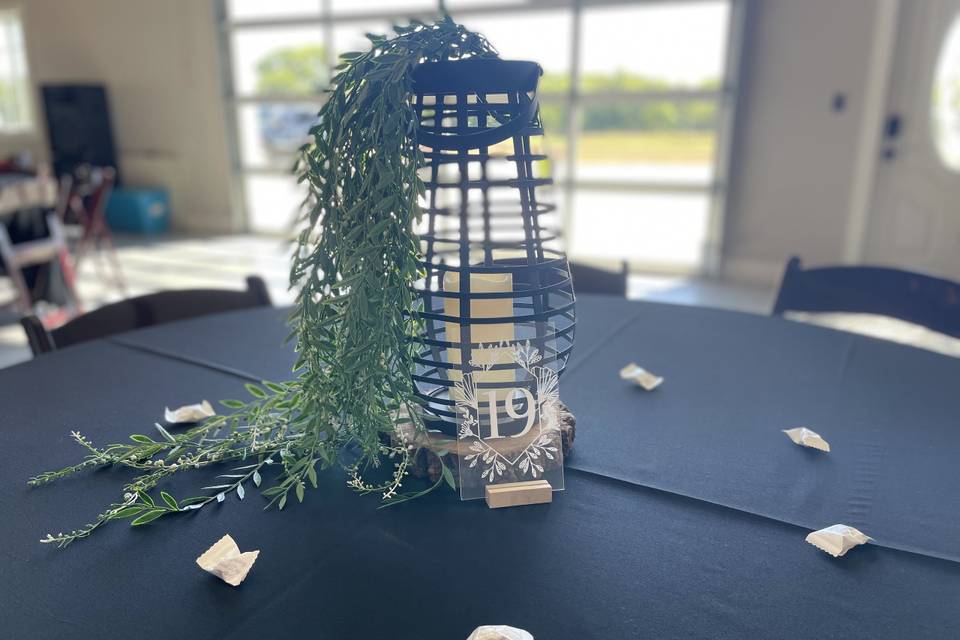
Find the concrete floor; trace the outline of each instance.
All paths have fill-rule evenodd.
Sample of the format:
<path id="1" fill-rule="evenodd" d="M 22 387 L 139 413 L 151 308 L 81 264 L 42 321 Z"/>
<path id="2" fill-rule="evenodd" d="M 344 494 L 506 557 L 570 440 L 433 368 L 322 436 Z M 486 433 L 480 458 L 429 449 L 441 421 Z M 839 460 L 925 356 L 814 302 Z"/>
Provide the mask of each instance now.
<path id="1" fill-rule="evenodd" d="M 288 244 L 275 238 L 250 235 L 226 235 L 222 236 L 146 239 L 139 237 L 118 237 L 117 251 L 126 284 L 126 295 L 117 288 L 105 283 L 104 273 L 109 273 L 106 261 L 95 256 L 88 257 L 79 267 L 79 293 L 84 306 L 88 310 L 118 299 L 164 289 L 191 288 L 243 288 L 245 275 L 256 274 L 264 278 L 276 305 L 290 304 L 294 297 L 287 289 L 289 250 Z M 679 304 L 715 307 L 762 314 L 769 313 L 775 292 L 773 288 L 720 282 L 687 277 L 651 275 L 632 275 L 628 294 L 631 298 Z M 847 317 L 820 322 L 848 330 L 859 331 L 960 356 L 960 342 L 907 325 L 903 326 L 885 319 Z M 0 311 L 0 368 L 31 358 L 15 313 Z M 0 278 L 0 305 L 12 299 L 13 290 L 6 278 Z"/>

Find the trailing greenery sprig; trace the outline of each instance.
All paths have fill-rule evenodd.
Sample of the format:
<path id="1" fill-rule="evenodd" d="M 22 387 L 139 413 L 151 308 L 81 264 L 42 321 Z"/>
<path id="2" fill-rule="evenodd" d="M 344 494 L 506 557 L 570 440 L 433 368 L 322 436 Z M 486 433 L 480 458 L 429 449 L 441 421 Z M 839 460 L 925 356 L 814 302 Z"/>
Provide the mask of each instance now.
<path id="1" fill-rule="evenodd" d="M 299 291 L 291 322 L 297 342 L 296 378 L 288 382 L 246 386 L 253 400 L 222 402 L 236 411 L 229 416 L 217 416 L 183 432 L 173 433 L 157 424 L 159 439 L 134 434 L 130 442 L 99 448 L 75 431 L 73 438 L 88 452 L 82 463 L 34 477 L 28 482 L 38 486 L 93 467 L 124 466 L 139 474 L 123 488 L 122 499 L 110 505 L 93 523 L 65 534 L 49 535 L 41 541 L 62 546 L 87 536 L 107 522 L 124 518 L 139 526 L 171 513 L 198 509 L 234 493 L 243 500 L 245 481 L 260 487 L 262 470 L 271 465 L 278 470 L 275 483 L 263 491 L 269 506 L 285 507 L 291 492 L 302 502 L 307 484 L 317 487 L 317 472 L 340 464 L 347 472 L 349 485 L 361 493 L 380 493 L 385 501 L 399 501 L 425 493 L 399 494 L 412 452 L 394 436 L 399 425 L 422 427 L 412 385 L 415 345 L 410 339 L 419 329 L 413 284 L 423 276 L 418 265 L 419 243 L 414 231 L 425 189 L 417 171 L 425 162 L 416 140 L 417 118 L 410 101 L 413 69 L 422 62 L 497 55 L 487 41 L 446 17 L 431 25 L 416 21 L 395 29 L 395 38 L 369 34 L 370 50 L 343 54 L 308 144 L 303 146 L 295 170 L 308 189 L 289 280 Z M 172 474 L 231 462 L 240 463 L 202 495 L 180 500 L 161 490 L 159 502 L 149 494 Z M 393 464 L 386 481 L 371 484 L 363 479 L 368 469 Z M 439 483 L 454 484 L 451 472 L 444 467 Z"/>

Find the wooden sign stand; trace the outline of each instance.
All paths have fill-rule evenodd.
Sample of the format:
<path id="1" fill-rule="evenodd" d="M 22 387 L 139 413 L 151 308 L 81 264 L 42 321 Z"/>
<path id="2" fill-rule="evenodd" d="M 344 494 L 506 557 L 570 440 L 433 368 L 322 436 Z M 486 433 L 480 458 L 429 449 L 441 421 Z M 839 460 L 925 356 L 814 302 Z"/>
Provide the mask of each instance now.
<path id="1" fill-rule="evenodd" d="M 485 498 L 488 508 L 494 509 L 498 508 L 548 503 L 552 502 L 552 486 L 545 480 L 532 481 L 487 485 L 485 489 Z"/>

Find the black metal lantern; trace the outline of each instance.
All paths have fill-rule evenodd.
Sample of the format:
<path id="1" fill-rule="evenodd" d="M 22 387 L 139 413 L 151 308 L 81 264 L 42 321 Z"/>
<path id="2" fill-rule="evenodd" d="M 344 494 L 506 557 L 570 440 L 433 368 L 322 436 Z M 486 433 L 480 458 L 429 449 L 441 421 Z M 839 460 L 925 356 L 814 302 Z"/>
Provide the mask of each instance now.
<path id="1" fill-rule="evenodd" d="M 426 216 L 420 235 L 426 276 L 418 285 L 424 327 L 415 376 L 417 393 L 427 409 L 427 426 L 451 435 L 456 433 L 456 412 L 451 390 L 466 374 L 475 374 L 474 355 L 481 345 L 529 343 L 540 351 L 544 363 L 561 374 L 572 349 L 575 325 L 575 301 L 567 259 L 559 246 L 555 205 L 541 201 L 537 188 L 552 184 L 547 157 L 537 146 L 543 133 L 536 90 L 542 70 L 535 62 L 469 59 L 423 64 L 415 70 L 413 105 L 419 120 L 418 141 L 425 158 Z M 509 370 L 517 365 L 497 364 L 477 386 L 496 389 L 518 386 Z"/>

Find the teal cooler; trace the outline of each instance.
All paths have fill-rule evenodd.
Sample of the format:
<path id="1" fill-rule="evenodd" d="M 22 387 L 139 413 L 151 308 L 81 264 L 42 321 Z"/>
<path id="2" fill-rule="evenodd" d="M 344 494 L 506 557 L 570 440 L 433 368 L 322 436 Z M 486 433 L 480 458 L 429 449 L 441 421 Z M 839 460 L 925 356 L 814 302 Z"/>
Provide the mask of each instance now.
<path id="1" fill-rule="evenodd" d="M 106 208 L 106 216 L 110 229 L 114 231 L 149 234 L 162 233 L 169 229 L 170 213 L 169 197 L 165 190 L 155 189 L 118 188 L 113 190 Z"/>

